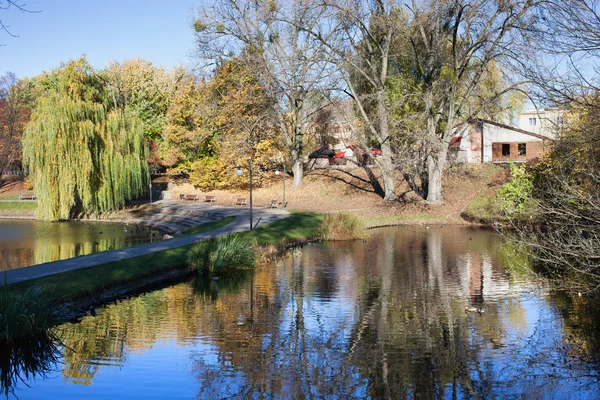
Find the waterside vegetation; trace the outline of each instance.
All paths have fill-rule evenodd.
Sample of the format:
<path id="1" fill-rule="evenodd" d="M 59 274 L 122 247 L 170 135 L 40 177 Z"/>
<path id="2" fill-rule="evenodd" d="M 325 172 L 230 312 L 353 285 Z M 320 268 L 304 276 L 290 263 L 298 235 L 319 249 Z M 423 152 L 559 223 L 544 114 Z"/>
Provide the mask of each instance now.
<path id="1" fill-rule="evenodd" d="M 133 287 L 132 283 L 153 277 L 168 275 L 178 271 L 189 272 L 188 263 L 188 255 L 194 244 L 152 253 L 137 257 L 72 271 L 40 278 L 10 285 L 19 292 L 24 292 L 34 286 L 43 286 L 42 292 L 55 304 L 63 304 L 95 296 L 100 296 L 109 289 L 126 285 Z M 314 239 L 318 237 L 318 228 L 322 220 L 322 216 L 312 213 L 292 212 L 289 217 L 257 229 L 235 235 L 247 242 L 257 243 L 257 245 L 276 244 Z M 201 225 L 208 231 L 215 229 L 221 221 Z"/>

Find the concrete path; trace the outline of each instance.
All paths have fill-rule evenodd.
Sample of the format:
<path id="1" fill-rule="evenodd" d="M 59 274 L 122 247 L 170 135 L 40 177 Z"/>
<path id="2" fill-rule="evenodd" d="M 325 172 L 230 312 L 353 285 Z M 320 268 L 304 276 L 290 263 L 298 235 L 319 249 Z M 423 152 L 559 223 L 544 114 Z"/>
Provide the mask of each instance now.
<path id="1" fill-rule="evenodd" d="M 195 203 L 195 207 L 209 212 L 220 213 L 223 217 L 236 216 L 235 220 L 227 226 L 204 233 L 178 237 L 153 243 L 149 243 L 128 248 L 102 252 L 84 256 L 26 267 L 6 272 L 7 283 L 11 284 L 78 269 L 86 268 L 111 262 L 140 256 L 146 254 L 187 245 L 207 239 L 213 236 L 218 236 L 250 230 L 249 220 L 250 213 L 248 208 L 239 208 L 219 206 L 212 204 L 201 204 Z M 282 209 L 253 208 L 253 226 L 258 227 L 288 217 L 290 213 Z"/>

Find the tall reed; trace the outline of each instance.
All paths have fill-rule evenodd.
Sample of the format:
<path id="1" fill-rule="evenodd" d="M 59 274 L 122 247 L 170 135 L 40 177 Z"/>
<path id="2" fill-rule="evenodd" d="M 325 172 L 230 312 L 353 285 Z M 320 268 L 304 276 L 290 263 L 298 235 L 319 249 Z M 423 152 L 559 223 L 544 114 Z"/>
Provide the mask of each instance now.
<path id="1" fill-rule="evenodd" d="M 353 214 L 348 212 L 341 212 L 333 214 L 328 214 L 324 216 L 322 224 L 319 230 L 319 233 L 322 240 L 352 240 L 363 239 L 368 236 L 363 223 L 360 218 Z"/>
<path id="2" fill-rule="evenodd" d="M 51 306 L 48 293 L 43 286 L 34 286 L 23 292 L 14 291 L 6 282 L 0 288 L 0 392 L 7 396 L 14 391 L 14 388 L 18 382 L 25 382 L 38 375 L 43 375 L 54 369 L 60 353 L 59 349 L 60 343 L 54 328 L 60 317 L 60 310 Z"/>
<path id="3" fill-rule="evenodd" d="M 256 263 L 256 253 L 252 244 L 248 241 L 234 234 L 232 234 L 216 238 L 213 237 L 194 246 L 192 248 L 188 254 L 188 265 L 202 272 L 209 274 L 216 274 L 228 271 L 234 269 L 240 269 L 253 268 Z"/>
<path id="4" fill-rule="evenodd" d="M 57 322 L 59 317 L 58 311 L 49 304 L 48 293 L 44 291 L 44 287 L 40 286 L 34 286 L 23 292 L 19 292 L 11 289 L 9 285 L 5 284 L 0 287 L 0 343 L 11 345 L 21 340 L 30 338 L 40 334 L 43 334 Z"/>

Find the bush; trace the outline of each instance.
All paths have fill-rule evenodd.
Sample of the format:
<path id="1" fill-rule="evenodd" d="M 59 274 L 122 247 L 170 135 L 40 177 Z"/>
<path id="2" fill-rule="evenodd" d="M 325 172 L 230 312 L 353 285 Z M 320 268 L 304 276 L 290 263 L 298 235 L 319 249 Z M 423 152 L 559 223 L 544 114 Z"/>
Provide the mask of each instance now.
<path id="1" fill-rule="evenodd" d="M 319 233 L 322 240 L 351 240 L 362 239 L 367 236 L 366 230 L 361 220 L 355 215 L 348 212 L 341 212 L 334 214 L 329 214 L 325 215 Z"/>
<path id="2" fill-rule="evenodd" d="M 533 176 L 526 170 L 525 166 L 518 166 L 512 163 L 510 165 L 511 177 L 511 181 L 502 185 L 498 193 L 500 204 L 502 208 L 506 213 L 508 217 L 517 216 L 525 210 L 532 198 L 533 186 Z"/>
<path id="3" fill-rule="evenodd" d="M 217 238 L 213 237 L 194 246 L 192 248 L 188 254 L 188 264 L 199 271 L 210 275 L 225 272 L 232 269 L 240 269 L 253 268 L 256 263 L 256 254 L 254 248 L 250 242 L 234 234 L 231 234 Z"/>

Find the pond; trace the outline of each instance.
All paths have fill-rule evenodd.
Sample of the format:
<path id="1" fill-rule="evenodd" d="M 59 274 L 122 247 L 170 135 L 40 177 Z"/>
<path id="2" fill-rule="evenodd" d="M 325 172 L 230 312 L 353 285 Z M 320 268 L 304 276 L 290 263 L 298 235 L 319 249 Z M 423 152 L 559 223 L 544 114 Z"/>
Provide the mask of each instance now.
<path id="1" fill-rule="evenodd" d="M 66 222 L 48 222 L 28 220 L 0 220 L 0 271 L 20 268 L 52 261 L 61 260 L 108 250 L 128 247 L 162 239 L 161 235 L 155 232 L 153 238 L 149 229 L 130 225 L 115 223 L 70 221 Z"/>
<path id="2" fill-rule="evenodd" d="M 199 278 L 106 306 L 78 323 L 62 325 L 59 330 L 64 346 L 54 371 L 18 386 L 13 394 L 20 399 L 72 399 L 141 398 L 145 399 L 280 398 L 596 398 L 600 390 L 597 348 L 598 307 L 587 307 L 583 298 L 561 295 L 521 272 L 508 245 L 492 232 L 458 227 L 420 228 L 387 228 L 375 230 L 367 241 L 329 243 L 307 246 L 272 265 L 259 267 L 254 273 L 215 280 Z M 466 312 L 466 307 L 481 308 L 482 312 Z"/>

